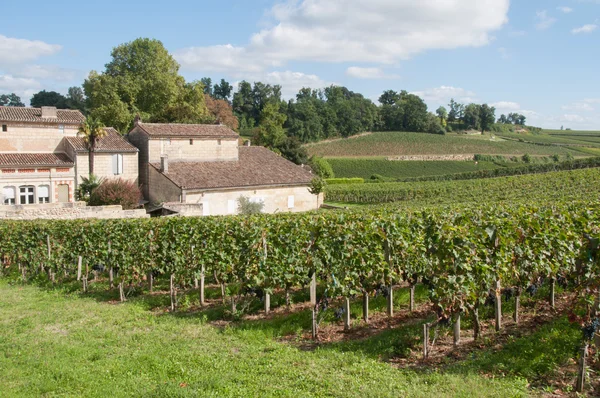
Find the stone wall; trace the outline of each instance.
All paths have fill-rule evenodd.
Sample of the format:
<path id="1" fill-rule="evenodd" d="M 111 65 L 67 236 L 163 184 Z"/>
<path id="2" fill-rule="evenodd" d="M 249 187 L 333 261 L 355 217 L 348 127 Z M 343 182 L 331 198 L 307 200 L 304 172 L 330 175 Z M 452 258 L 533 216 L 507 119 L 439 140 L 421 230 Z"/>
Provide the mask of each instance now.
<path id="1" fill-rule="evenodd" d="M 4 132 L 0 131 L 0 152 L 42 153 L 65 152 L 67 147 L 63 141 L 63 137 L 72 137 L 77 136 L 78 126 L 74 125 L 64 125 L 64 129 L 60 129 L 58 124 L 29 124 L 5 122 L 1 124 L 7 124 L 8 131 Z"/>
<path id="2" fill-rule="evenodd" d="M 149 154 L 149 162 L 160 162 L 161 155 L 166 154 L 170 161 L 177 161 L 181 160 L 201 162 L 202 161 L 229 161 L 238 160 L 238 139 L 209 139 L 187 138 L 183 139 L 171 138 L 158 138 L 154 139 L 150 139 L 148 148 Z"/>
<path id="3" fill-rule="evenodd" d="M 298 186 L 294 187 L 277 187 L 257 189 L 241 189 L 217 192 L 207 192 L 201 193 L 185 192 L 185 203 L 203 203 L 203 215 L 226 215 L 237 214 L 237 201 L 240 196 L 244 196 L 256 201 L 260 201 L 264 202 L 263 213 L 274 213 L 303 212 L 317 209 L 319 205 L 323 203 L 323 195 L 314 195 L 310 193 L 307 186 Z"/>
<path id="4" fill-rule="evenodd" d="M 149 179 L 148 185 L 150 188 L 147 200 L 152 204 L 159 204 L 167 202 L 181 202 L 182 196 L 182 190 L 164 175 L 155 168 L 149 165 L 148 170 Z"/>
<path id="5" fill-rule="evenodd" d="M 31 205 L 13 205 L 9 206 L 5 205 L 0 206 L 0 220 L 25 220 L 48 219 L 62 220 L 67 219 L 113 219 L 136 218 L 149 218 L 144 209 L 130 210 L 123 210 L 121 206 L 98 206 L 96 207 L 86 206 L 85 202 L 74 202 L 72 203 L 58 203 Z"/>
<path id="6" fill-rule="evenodd" d="M 456 155 L 419 155 L 401 156 L 387 157 L 386 160 L 393 161 L 473 161 L 475 154 L 458 154 Z"/>
<path id="7" fill-rule="evenodd" d="M 94 174 L 100 178 L 111 179 L 116 179 L 120 178 L 129 181 L 138 182 L 138 152 L 133 153 L 131 152 L 122 153 L 123 157 L 123 174 L 119 175 L 113 175 L 112 153 L 104 153 L 100 152 L 95 154 L 94 159 Z M 89 177 L 89 157 L 88 153 L 77 153 L 76 162 L 76 172 L 78 176 L 78 183 L 82 182 L 81 177 Z"/>

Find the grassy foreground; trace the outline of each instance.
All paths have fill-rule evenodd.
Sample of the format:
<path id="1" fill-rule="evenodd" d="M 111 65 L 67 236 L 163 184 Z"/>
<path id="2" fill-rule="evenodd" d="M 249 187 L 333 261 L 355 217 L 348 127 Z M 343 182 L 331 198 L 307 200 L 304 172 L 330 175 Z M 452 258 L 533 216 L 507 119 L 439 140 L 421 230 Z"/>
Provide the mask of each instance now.
<path id="1" fill-rule="evenodd" d="M 216 396 L 292 396 L 297 397 L 330 396 L 348 397 L 415 396 L 472 396 L 475 390 L 480 397 L 527 396 L 526 380 L 517 377 L 485 378 L 472 369 L 451 371 L 445 373 L 396 369 L 360 349 L 352 349 L 352 345 L 318 348 L 313 351 L 306 351 L 289 344 L 278 342 L 260 328 L 217 328 L 207 323 L 205 317 L 152 313 L 134 300 L 123 305 L 111 304 L 58 291 L 50 291 L 30 286 L 11 286 L 0 279 L 0 396 L 13 397 L 95 396 L 100 397 L 140 396 L 151 397 Z"/>

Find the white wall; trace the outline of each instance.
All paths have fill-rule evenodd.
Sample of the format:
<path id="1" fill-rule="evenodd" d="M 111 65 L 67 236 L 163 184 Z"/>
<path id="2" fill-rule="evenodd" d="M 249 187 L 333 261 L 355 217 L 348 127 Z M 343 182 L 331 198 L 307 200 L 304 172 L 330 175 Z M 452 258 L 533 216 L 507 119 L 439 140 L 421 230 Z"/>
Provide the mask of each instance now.
<path id="1" fill-rule="evenodd" d="M 318 196 L 311 194 L 306 186 L 300 187 L 285 187 L 228 191 L 218 192 L 194 193 L 185 193 L 185 203 L 203 203 L 204 215 L 220 215 L 237 214 L 237 200 L 241 195 L 256 200 L 262 200 L 265 205 L 262 212 L 264 213 L 300 212 L 314 210 L 323 203 L 323 195 Z M 293 208 L 288 206 L 293 203 Z"/>

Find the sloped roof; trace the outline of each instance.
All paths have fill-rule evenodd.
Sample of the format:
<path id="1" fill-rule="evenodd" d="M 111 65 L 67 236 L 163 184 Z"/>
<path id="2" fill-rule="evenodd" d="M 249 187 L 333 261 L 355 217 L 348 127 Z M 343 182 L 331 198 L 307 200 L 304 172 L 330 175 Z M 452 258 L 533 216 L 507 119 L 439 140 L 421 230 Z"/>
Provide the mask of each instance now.
<path id="1" fill-rule="evenodd" d="M 12 153 L 8 154 L 0 154 L 0 167 L 72 167 L 75 165 L 72 161 L 66 154 L 62 153 Z"/>
<path id="2" fill-rule="evenodd" d="M 105 127 L 107 135 L 100 139 L 96 147 L 96 152 L 136 152 L 139 150 L 123 138 L 117 130 L 111 127 Z M 66 137 L 67 142 L 74 148 L 76 152 L 88 152 L 83 137 Z"/>
<path id="3" fill-rule="evenodd" d="M 179 138 L 192 137 L 225 138 L 239 138 L 238 134 L 225 125 L 203 124 L 173 124 L 151 123 L 138 123 L 137 126 L 139 127 L 150 136 L 152 137 Z"/>
<path id="4" fill-rule="evenodd" d="M 42 112 L 41 108 L 17 107 L 10 107 L 0 106 L 0 121 L 36 123 L 53 124 L 81 124 L 85 119 L 84 115 L 79 110 L 67 110 L 57 109 L 57 118 L 42 118 Z"/>
<path id="5" fill-rule="evenodd" d="M 239 161 L 198 162 L 170 161 L 168 167 L 168 173 L 162 173 L 182 189 L 210 189 L 248 187 L 292 185 L 308 185 L 314 177 L 307 167 L 298 166 L 269 150 L 263 147 L 239 147 Z M 152 167 L 160 171 L 160 163 L 151 163 Z"/>

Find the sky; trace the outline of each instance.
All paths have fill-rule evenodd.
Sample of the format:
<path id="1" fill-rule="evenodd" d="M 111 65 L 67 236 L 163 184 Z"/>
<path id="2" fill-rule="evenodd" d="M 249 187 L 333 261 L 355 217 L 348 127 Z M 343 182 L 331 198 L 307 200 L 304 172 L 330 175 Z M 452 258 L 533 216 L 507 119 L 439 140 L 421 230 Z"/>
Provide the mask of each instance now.
<path id="1" fill-rule="evenodd" d="M 28 102 L 32 94 L 43 89 L 66 93 L 69 86 L 80 86 L 91 70 L 102 71 L 109 61 L 112 48 L 140 37 L 159 39 L 181 65 L 180 73 L 189 81 L 211 76 L 214 82 L 224 78 L 233 84 L 243 80 L 280 84 L 286 99 L 293 98 L 301 87 L 321 88 L 332 84 L 343 85 L 376 102 L 384 90 L 405 90 L 421 95 L 433 112 L 452 98 L 460 102 L 488 103 L 496 107 L 496 114 L 518 112 L 527 116 L 528 124 L 543 127 L 600 130 L 600 0 L 253 0 L 101 1 L 49 1 L 30 0 L 26 3 L 0 0 L 0 94 L 15 92 Z"/>

